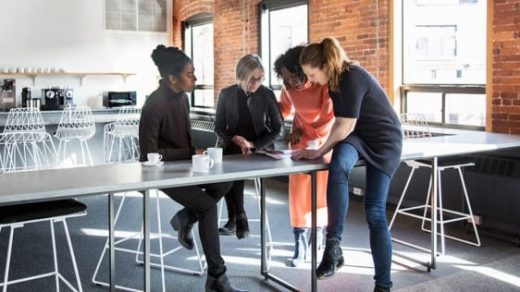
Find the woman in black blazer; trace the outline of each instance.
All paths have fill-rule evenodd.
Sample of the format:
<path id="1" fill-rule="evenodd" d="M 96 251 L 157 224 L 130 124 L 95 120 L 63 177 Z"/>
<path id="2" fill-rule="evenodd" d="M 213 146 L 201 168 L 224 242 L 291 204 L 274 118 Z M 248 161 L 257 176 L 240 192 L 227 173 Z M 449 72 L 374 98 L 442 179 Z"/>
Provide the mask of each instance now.
<path id="1" fill-rule="evenodd" d="M 283 124 L 280 110 L 273 91 L 261 84 L 264 78 L 264 70 L 260 58 L 252 53 L 242 57 L 238 62 L 236 69 L 237 84 L 225 88 L 221 91 L 217 105 L 215 127 L 215 132 L 223 142 L 224 154 L 249 154 L 256 150 L 274 148 L 274 140 L 281 132 Z M 245 211 L 243 195 L 244 189 L 244 181 L 235 181 L 231 189 L 225 196 L 228 213 L 228 222 L 218 230 L 221 235 L 231 235 L 236 233 L 237 238 L 241 239 L 249 236 L 249 228 Z"/>

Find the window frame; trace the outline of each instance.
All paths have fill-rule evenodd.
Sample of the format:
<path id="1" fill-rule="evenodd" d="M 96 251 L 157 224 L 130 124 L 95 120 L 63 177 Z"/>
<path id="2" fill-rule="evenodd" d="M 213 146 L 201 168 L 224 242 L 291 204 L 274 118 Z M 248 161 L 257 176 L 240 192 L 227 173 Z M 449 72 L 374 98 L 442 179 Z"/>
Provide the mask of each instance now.
<path id="1" fill-rule="evenodd" d="M 271 74 L 270 70 L 275 68 L 270 68 L 274 61 L 273 57 L 270 52 L 271 36 L 269 32 L 271 28 L 270 16 L 270 12 L 302 5 L 307 5 L 307 40 L 310 40 L 309 21 L 309 0 L 263 0 L 258 5 L 258 15 L 259 19 L 258 26 L 259 36 L 258 41 L 259 53 L 264 65 L 268 64 L 265 74 L 265 79 L 263 84 L 275 91 L 281 90 L 282 85 L 272 84 Z M 266 22 L 267 34 L 267 42 L 265 45 L 262 41 L 264 37 L 262 32 L 263 20 L 263 16 L 266 12 L 267 16 Z M 265 48 L 267 48 L 267 52 L 265 52 Z"/>
<path id="2" fill-rule="evenodd" d="M 442 119 L 440 123 L 428 121 L 429 125 L 433 125 L 448 128 L 475 130 L 484 130 L 486 126 L 476 126 L 459 124 L 447 123 L 446 120 L 446 95 L 453 94 L 486 94 L 486 89 L 484 85 L 451 85 L 433 84 L 435 85 L 427 84 L 404 84 L 400 86 L 400 113 L 408 113 L 407 108 L 407 94 L 410 92 L 433 93 L 441 93 L 441 115 Z"/>
<path id="3" fill-rule="evenodd" d="M 442 119 L 441 122 L 427 122 L 431 125 L 447 128 L 475 130 L 485 130 L 485 125 L 486 121 L 484 121 L 484 126 L 464 125 L 462 124 L 446 123 L 446 95 L 451 94 L 481 94 L 486 95 L 486 84 L 435 84 L 405 83 L 405 55 L 404 51 L 405 43 L 405 30 L 404 26 L 405 22 L 405 6 L 401 1 L 400 5 L 401 15 L 400 25 L 401 43 L 400 41 L 401 51 L 400 63 L 401 67 L 400 73 L 401 83 L 399 87 L 400 103 L 400 113 L 407 113 L 407 96 L 409 92 L 436 93 L 441 93 L 441 115 Z"/>
<path id="4" fill-rule="evenodd" d="M 109 12 L 107 9 L 107 1 L 109 0 L 104 0 L 103 5 L 103 30 L 108 32 L 129 33 L 137 33 L 160 34 L 167 34 L 171 32 L 171 27 L 168 21 L 171 17 L 171 9 L 173 0 L 164 0 L 166 4 L 166 8 L 165 25 L 164 30 L 149 30 L 139 29 L 140 19 L 139 15 L 140 11 L 139 0 L 135 0 L 135 11 L 134 15 L 135 21 L 135 29 L 111 28 L 107 28 L 107 13 Z M 119 0 L 120 3 L 123 0 Z"/>
<path id="5" fill-rule="evenodd" d="M 211 22 L 214 26 L 213 16 L 209 14 L 203 13 L 204 14 L 197 15 L 186 20 L 181 23 L 182 31 L 182 36 L 184 48 L 185 53 L 187 48 L 186 39 L 186 30 L 190 29 L 189 30 L 190 36 L 190 42 L 189 55 L 192 60 L 193 58 L 193 27 L 198 26 L 205 25 Z M 211 109 L 215 108 L 215 105 L 211 106 L 201 105 L 195 105 L 196 89 L 205 90 L 214 90 L 215 86 L 215 79 L 212 84 L 203 84 L 197 83 L 194 89 L 190 95 L 190 104 L 191 108 L 206 109 Z M 213 61 L 213 68 L 215 68 L 215 64 Z"/>

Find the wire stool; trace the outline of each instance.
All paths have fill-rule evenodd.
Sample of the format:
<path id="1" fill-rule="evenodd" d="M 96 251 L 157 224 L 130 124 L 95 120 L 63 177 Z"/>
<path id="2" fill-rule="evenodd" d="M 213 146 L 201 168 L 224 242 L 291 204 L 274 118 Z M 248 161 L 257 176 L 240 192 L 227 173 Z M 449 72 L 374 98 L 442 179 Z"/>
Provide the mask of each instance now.
<path id="1" fill-rule="evenodd" d="M 68 160 L 67 153 L 67 143 L 74 141 L 78 141 L 81 148 L 82 165 L 93 165 L 91 154 L 88 145 L 87 140 L 93 137 L 95 133 L 95 124 L 93 120 L 92 112 L 90 108 L 86 106 L 74 106 L 68 105 L 63 111 L 56 132 L 54 136 L 59 140 L 58 152 L 58 156 L 61 161 L 64 162 Z M 72 161 L 71 165 L 76 165 L 76 163 Z"/>
<path id="2" fill-rule="evenodd" d="M 445 238 L 447 238 L 475 246 L 479 247 L 481 244 L 479 235 L 475 221 L 462 171 L 462 167 L 474 166 L 473 162 L 466 159 L 456 159 L 448 158 L 439 160 L 438 171 L 438 207 L 441 242 L 441 254 L 445 254 Z M 432 232 L 426 226 L 425 222 L 431 222 L 431 218 L 427 214 L 431 207 L 429 203 L 432 181 L 430 177 L 426 199 L 424 204 L 420 205 L 403 208 L 402 204 L 409 186 L 411 180 L 416 170 L 420 168 L 431 168 L 431 164 L 429 160 L 411 160 L 405 162 L 411 169 L 411 170 L 400 198 L 395 211 L 389 225 L 389 231 L 392 228 L 398 214 L 422 220 L 421 221 L 421 230 L 427 232 Z M 453 169 L 457 171 L 461 184 L 464 195 L 464 201 L 468 208 L 468 213 L 465 213 L 443 208 L 442 195 L 442 184 L 441 175 L 443 171 L 448 169 Z M 400 116 L 403 127 L 404 138 L 409 139 L 428 138 L 433 136 L 423 115 L 415 114 L 404 114 Z M 472 225 L 475 235 L 475 241 L 469 241 L 461 238 L 446 234 L 443 225 L 463 220 L 468 220 Z M 428 251 L 428 250 L 415 244 L 398 239 L 393 237 L 392 240 L 396 242 L 419 250 Z M 422 210 L 423 215 L 418 215 L 412 212 L 416 210 Z M 452 218 L 445 218 L 444 213 L 449 214 Z"/>

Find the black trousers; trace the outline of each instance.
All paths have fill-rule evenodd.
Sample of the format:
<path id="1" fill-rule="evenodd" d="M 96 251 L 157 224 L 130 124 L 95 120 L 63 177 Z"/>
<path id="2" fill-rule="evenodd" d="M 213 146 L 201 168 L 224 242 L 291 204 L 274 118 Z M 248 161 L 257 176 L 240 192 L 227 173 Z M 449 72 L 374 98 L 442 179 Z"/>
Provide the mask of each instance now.
<path id="1" fill-rule="evenodd" d="M 185 207 L 192 222 L 199 221 L 199 234 L 204 253 L 208 264 L 208 273 L 212 275 L 219 275 L 225 272 L 226 269 L 223 258 L 221 257 L 219 235 L 218 231 L 217 202 L 221 199 L 223 195 L 227 193 L 231 187 L 232 183 L 224 182 L 226 183 L 220 183 L 164 189 L 160 189 L 171 198 Z"/>
<path id="2" fill-rule="evenodd" d="M 228 212 L 228 218 L 234 221 L 239 213 L 240 214 L 245 213 L 244 202 L 244 186 L 245 182 L 243 181 L 234 181 L 232 186 L 230 190 L 225 195 L 225 199 L 226 205 Z"/>
<path id="3" fill-rule="evenodd" d="M 225 199 L 226 205 L 228 212 L 228 218 L 234 222 L 237 215 L 245 212 L 244 205 L 244 183 L 243 179 L 242 181 L 234 181 L 231 188 L 225 195 Z M 241 154 L 241 150 L 236 144 L 231 144 L 225 147 L 223 151 L 225 155 L 230 154 Z"/>

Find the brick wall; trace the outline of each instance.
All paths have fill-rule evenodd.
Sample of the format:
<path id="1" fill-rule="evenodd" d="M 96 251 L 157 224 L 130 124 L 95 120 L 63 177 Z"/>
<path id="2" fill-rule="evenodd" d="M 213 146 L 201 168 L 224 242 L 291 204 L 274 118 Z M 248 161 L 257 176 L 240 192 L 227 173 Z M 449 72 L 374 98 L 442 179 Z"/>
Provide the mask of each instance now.
<path id="1" fill-rule="evenodd" d="M 385 88 L 388 86 L 389 26 L 388 0 L 350 0 L 346 1 L 326 0 L 309 0 L 310 41 L 319 41 L 326 36 L 336 36 L 351 58 L 357 60 L 377 77 Z M 215 74 L 215 92 L 216 96 L 221 89 L 235 82 L 234 68 L 237 60 L 246 53 L 259 53 L 258 42 L 259 33 L 258 28 L 258 4 L 261 0 L 221 0 L 209 1 L 197 0 L 193 1 L 185 0 L 174 0 L 174 12 L 173 23 L 174 27 L 173 44 L 182 47 L 181 23 L 188 18 L 202 12 L 211 12 L 214 18 Z"/>
<path id="2" fill-rule="evenodd" d="M 259 53 L 258 44 L 258 3 L 261 1 L 255 0 L 215 0 L 214 25 L 215 29 L 214 33 L 215 37 L 214 41 L 215 47 L 215 94 L 217 95 L 221 89 L 235 83 L 235 67 L 237 62 L 240 57 L 248 53 Z"/>
<path id="3" fill-rule="evenodd" d="M 310 41 L 318 41 L 327 36 L 336 36 L 351 58 L 357 60 L 376 76 L 386 90 L 390 93 L 390 40 L 390 6 L 393 1 L 383 0 L 309 0 L 309 29 Z M 488 113 L 487 130 L 497 132 L 520 134 L 520 0 L 489 0 L 490 47 L 488 66 Z M 174 0 L 174 22 L 173 45 L 182 46 L 180 26 L 182 21 L 198 13 L 209 12 L 213 14 L 215 27 L 215 94 L 218 95 L 220 89 L 235 82 L 234 67 L 239 57 L 247 53 L 258 53 L 258 4 L 261 0 Z"/>
<path id="4" fill-rule="evenodd" d="M 235 83 L 235 66 L 238 59 L 242 56 L 248 53 L 258 53 L 258 6 L 259 0 L 174 0 L 173 9 L 173 45 L 183 47 L 181 26 L 182 22 L 195 15 L 202 13 L 210 13 L 213 15 L 214 29 L 214 41 L 215 53 L 214 57 L 215 65 L 215 92 L 216 98 L 222 88 L 226 87 Z"/>
<path id="5" fill-rule="evenodd" d="M 496 132 L 516 134 L 520 134 L 520 0 L 494 0 L 491 9 L 492 37 L 492 61 L 487 63 L 493 68 L 487 72 L 492 76 L 487 79 L 492 81 L 487 87 L 491 92 L 491 105 L 489 111 L 491 118 L 489 131 Z"/>
<path id="6" fill-rule="evenodd" d="M 173 45 L 181 48 L 183 47 L 182 32 L 182 28 L 181 24 L 189 18 L 198 14 L 205 13 L 213 14 L 214 10 L 214 0 L 173 0 L 173 17 L 172 21 L 173 25 L 173 30 L 172 41 Z"/>
<path id="7" fill-rule="evenodd" d="M 325 37 L 330 36 L 334 36 L 338 39 L 350 58 L 358 61 L 379 80 L 384 88 L 388 91 L 389 57 L 389 4 L 387 0 L 350 0 L 346 1 L 330 0 L 309 0 L 309 24 L 310 42 L 319 41 Z"/>

